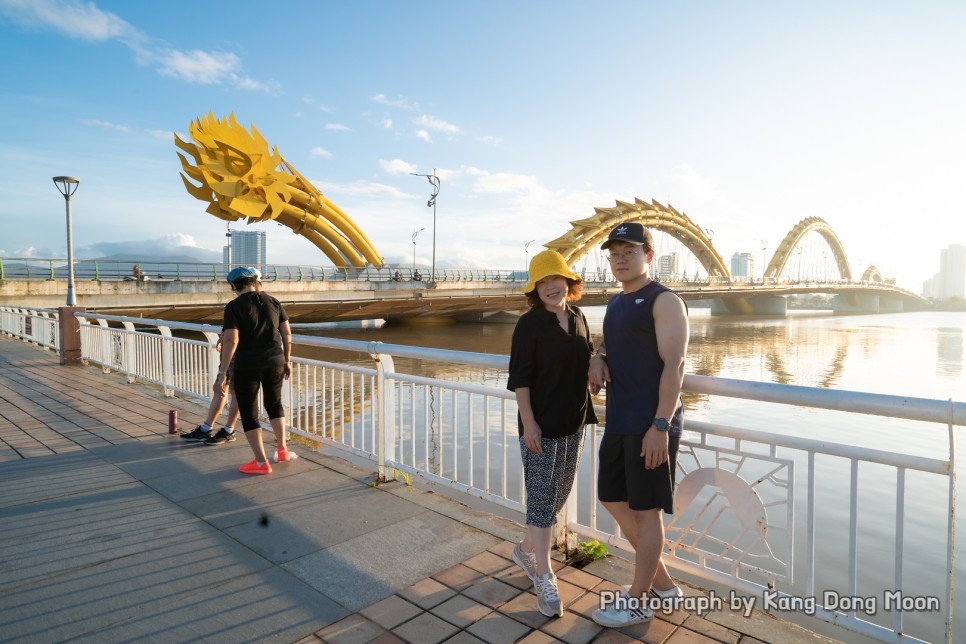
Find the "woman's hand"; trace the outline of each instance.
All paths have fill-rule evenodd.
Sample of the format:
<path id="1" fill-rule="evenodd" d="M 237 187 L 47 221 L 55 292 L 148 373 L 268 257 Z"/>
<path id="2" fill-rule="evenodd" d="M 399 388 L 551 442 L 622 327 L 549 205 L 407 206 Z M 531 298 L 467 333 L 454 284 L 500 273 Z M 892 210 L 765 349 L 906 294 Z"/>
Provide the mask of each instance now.
<path id="1" fill-rule="evenodd" d="M 228 388 L 227 385 L 227 375 L 219 372 L 213 385 L 213 393 L 217 396 L 224 396 L 226 393 Z"/>
<path id="2" fill-rule="evenodd" d="M 291 362 L 286 362 L 283 369 L 283 376 L 285 380 L 289 380 L 292 372 Z"/>
<path id="3" fill-rule="evenodd" d="M 542 445 L 542 431 L 537 423 L 525 424 L 523 438 L 525 444 L 530 451 L 536 454 L 543 454 Z"/>

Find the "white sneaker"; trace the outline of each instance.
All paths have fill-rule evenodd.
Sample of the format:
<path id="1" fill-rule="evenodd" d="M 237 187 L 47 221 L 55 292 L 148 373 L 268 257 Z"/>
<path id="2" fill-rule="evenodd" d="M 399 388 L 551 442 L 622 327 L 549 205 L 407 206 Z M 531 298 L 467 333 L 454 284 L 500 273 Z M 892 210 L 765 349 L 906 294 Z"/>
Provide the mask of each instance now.
<path id="1" fill-rule="evenodd" d="M 562 607 L 557 588 L 557 581 L 555 577 L 552 573 L 546 573 L 539 576 L 535 581 L 535 588 L 537 592 L 537 603 L 539 611 L 545 616 L 550 617 L 562 615 Z"/>
<path id="2" fill-rule="evenodd" d="M 680 587 L 674 585 L 671 589 L 663 590 L 657 589 L 653 587 L 648 591 L 648 596 L 652 598 L 659 599 L 663 605 L 675 606 L 684 595 Z"/>
<path id="3" fill-rule="evenodd" d="M 674 600 L 684 598 L 683 590 L 675 584 L 671 589 L 663 590 L 652 588 L 648 590 L 647 595 L 652 598 L 662 600 L 662 604 L 673 604 L 673 601 L 664 601 L 667 600 Z M 621 589 L 624 593 L 629 595 L 631 586 L 629 585 L 622 585 Z"/>
<path id="4" fill-rule="evenodd" d="M 536 567 L 536 557 L 534 553 L 524 551 L 521 544 L 518 543 L 514 548 L 511 555 L 514 562 L 518 564 L 524 571 L 530 580 L 535 584 L 537 580 Z"/>
<path id="5" fill-rule="evenodd" d="M 610 604 L 605 608 L 597 609 L 592 615 L 593 620 L 599 625 L 612 628 L 620 628 L 641 623 L 650 622 L 653 618 L 653 610 L 649 607 L 639 598 L 630 597 L 625 590 L 621 589 L 619 601 Z"/>

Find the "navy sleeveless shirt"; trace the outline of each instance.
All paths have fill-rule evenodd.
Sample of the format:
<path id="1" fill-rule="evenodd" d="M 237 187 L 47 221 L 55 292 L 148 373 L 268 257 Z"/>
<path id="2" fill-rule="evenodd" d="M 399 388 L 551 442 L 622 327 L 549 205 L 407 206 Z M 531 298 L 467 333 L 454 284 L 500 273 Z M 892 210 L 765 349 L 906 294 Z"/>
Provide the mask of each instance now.
<path id="1" fill-rule="evenodd" d="M 642 435 L 649 427 L 656 416 L 659 394 L 660 380 L 665 364 L 659 354 L 653 314 L 654 303 L 660 294 L 673 291 L 660 283 L 653 281 L 633 293 L 618 293 L 608 302 L 603 324 L 606 359 L 611 379 L 606 388 L 606 433 L 626 435 Z M 679 400 L 671 422 L 670 434 L 679 436 L 682 428 L 682 408 Z"/>

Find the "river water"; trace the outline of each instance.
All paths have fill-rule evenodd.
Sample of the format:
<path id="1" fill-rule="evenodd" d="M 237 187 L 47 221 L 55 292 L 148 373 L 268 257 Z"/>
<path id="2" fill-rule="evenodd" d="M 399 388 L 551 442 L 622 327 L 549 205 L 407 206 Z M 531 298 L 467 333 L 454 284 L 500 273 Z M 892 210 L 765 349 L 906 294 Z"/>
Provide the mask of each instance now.
<path id="1" fill-rule="evenodd" d="M 689 315 L 691 330 L 686 373 L 756 381 L 944 400 L 966 401 L 966 375 L 963 370 L 966 312 L 931 312 L 846 316 L 823 311 L 790 311 L 786 318 L 712 317 L 707 309 L 692 309 Z M 944 426 L 706 396 L 687 395 L 687 418 L 942 459 L 948 458 L 948 435 Z M 906 477 L 904 594 L 921 595 L 941 593 L 945 564 L 946 488 L 932 477 L 911 472 Z M 895 572 L 895 469 L 863 463 L 860 467 L 858 570 L 873 570 L 871 588 L 891 588 Z M 847 591 L 849 471 L 835 470 L 818 457 L 816 489 L 818 525 L 816 587 Z M 428 326 L 388 325 L 366 328 L 333 328 L 310 332 L 331 337 L 508 355 L 513 323 Z M 397 371 L 480 382 L 504 387 L 506 373 L 396 359 Z M 936 613 L 906 613 L 907 632 L 931 641 L 942 639 L 942 617 Z M 346 354 L 298 346 L 299 355 L 318 359 L 346 361 Z M 603 307 L 584 308 L 594 334 L 601 334 Z M 956 586 L 966 589 L 966 558 L 958 558 Z M 805 576 L 801 561 L 796 561 L 795 587 L 801 587 Z M 803 493 L 795 502 L 798 524 L 804 516 Z M 891 618 L 880 611 L 870 620 L 889 624 Z M 966 619 L 957 619 L 956 631 L 966 635 Z M 803 462 L 796 464 L 798 481 L 805 480 Z M 959 599 L 956 614 L 963 616 L 966 603 Z M 959 459 L 966 457 L 966 447 L 959 447 Z M 360 356 L 358 364 L 372 364 Z"/>

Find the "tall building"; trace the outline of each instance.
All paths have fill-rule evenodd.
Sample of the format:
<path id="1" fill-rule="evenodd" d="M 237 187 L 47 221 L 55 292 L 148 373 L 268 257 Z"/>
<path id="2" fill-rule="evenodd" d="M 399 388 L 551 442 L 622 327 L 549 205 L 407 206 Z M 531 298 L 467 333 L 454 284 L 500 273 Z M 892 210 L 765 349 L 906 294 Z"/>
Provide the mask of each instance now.
<path id="1" fill-rule="evenodd" d="M 671 253 L 659 257 L 657 263 L 657 271 L 658 279 L 665 280 L 675 279 L 679 277 L 679 262 L 677 253 Z"/>
<path id="2" fill-rule="evenodd" d="M 938 299 L 945 299 L 953 297 L 963 298 L 966 294 L 966 247 L 955 244 L 941 251 L 939 272 L 923 284 L 923 296 Z"/>
<path id="3" fill-rule="evenodd" d="M 223 247 L 223 260 L 225 264 L 253 266 L 261 266 L 266 264 L 266 235 L 264 231 L 232 231 L 230 239 L 231 249 L 231 257 L 229 263 L 228 246 Z"/>
<path id="4" fill-rule="evenodd" d="M 741 253 L 734 253 L 731 259 L 730 272 L 733 277 L 754 277 L 754 259 L 752 254 L 747 252 Z"/>
<path id="5" fill-rule="evenodd" d="M 962 298 L 966 293 L 966 247 L 955 244 L 941 251 L 940 267 L 942 298 L 958 297 Z"/>

